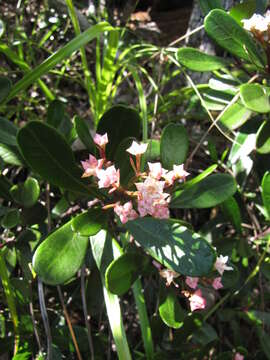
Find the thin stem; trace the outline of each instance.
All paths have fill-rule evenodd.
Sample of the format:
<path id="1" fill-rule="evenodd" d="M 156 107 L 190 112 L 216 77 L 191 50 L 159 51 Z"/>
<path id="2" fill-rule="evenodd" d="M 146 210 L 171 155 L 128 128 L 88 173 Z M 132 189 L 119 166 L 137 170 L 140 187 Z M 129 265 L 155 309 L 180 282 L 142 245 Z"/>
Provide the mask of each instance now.
<path id="1" fill-rule="evenodd" d="M 73 330 L 72 326 L 64 301 L 63 295 L 61 289 L 61 288 L 58 284 L 57 288 L 59 297 L 63 311 L 68 327 L 70 332 L 75 349 L 79 360 L 83 360 L 79 349 L 75 334 Z"/>
<path id="2" fill-rule="evenodd" d="M 83 265 L 81 269 L 81 292 L 83 309 L 86 327 L 87 328 L 87 332 L 89 347 L 91 356 L 91 360 L 94 360 L 94 349 L 93 342 L 91 334 L 91 326 L 89 321 L 89 317 L 87 307 L 85 292 L 85 265 Z"/>
<path id="3" fill-rule="evenodd" d="M 11 317 L 13 323 L 15 340 L 14 341 L 14 355 L 17 353 L 19 346 L 20 339 L 19 334 L 19 329 L 18 327 L 19 323 L 18 316 L 16 308 L 15 295 L 12 289 L 11 284 L 9 280 L 8 273 L 2 250 L 0 250 L 0 275 L 3 287 Z"/>
<path id="4" fill-rule="evenodd" d="M 38 280 L 38 291 L 39 301 L 42 319 L 45 330 L 47 342 L 47 360 L 52 360 L 52 337 L 47 313 L 45 301 L 43 284 L 41 280 L 39 278 Z"/>
<path id="5" fill-rule="evenodd" d="M 30 316 L 31 316 L 33 327 L 35 336 L 38 346 L 40 352 L 42 351 L 42 347 L 38 332 L 37 328 L 36 323 L 34 312 L 33 304 L 32 293 L 32 284 L 30 280 L 29 283 L 30 299 L 29 306 Z"/>

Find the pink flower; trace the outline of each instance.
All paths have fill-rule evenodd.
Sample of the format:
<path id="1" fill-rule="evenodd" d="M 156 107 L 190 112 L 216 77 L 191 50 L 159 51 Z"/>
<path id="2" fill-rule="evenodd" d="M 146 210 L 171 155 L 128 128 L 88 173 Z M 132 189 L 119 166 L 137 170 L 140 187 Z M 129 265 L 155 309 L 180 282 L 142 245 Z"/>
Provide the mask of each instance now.
<path id="1" fill-rule="evenodd" d="M 120 220 L 123 224 L 130 220 L 133 220 L 137 218 L 138 216 L 137 212 L 133 209 L 133 206 L 131 200 L 123 205 L 118 204 L 114 207 L 114 211 L 120 218 Z"/>
<path id="2" fill-rule="evenodd" d="M 83 165 L 84 172 L 82 176 L 83 177 L 96 176 L 96 171 L 99 165 L 99 163 L 97 159 L 92 155 L 90 153 L 89 158 L 89 159 L 85 161 L 81 161 L 82 167 Z"/>
<path id="3" fill-rule="evenodd" d="M 170 172 L 163 173 L 162 177 L 164 178 L 168 186 L 169 184 L 169 186 L 173 185 L 175 178 L 175 176 L 174 171 L 168 171 Z"/>
<path id="4" fill-rule="evenodd" d="M 173 165 L 174 178 L 177 179 L 181 179 L 181 180 L 186 178 L 186 176 L 190 175 L 189 173 L 184 170 L 184 164 L 180 164 L 182 165 Z"/>
<path id="5" fill-rule="evenodd" d="M 241 354 L 237 352 L 234 357 L 234 360 L 244 360 L 244 356 Z"/>
<path id="6" fill-rule="evenodd" d="M 197 277 L 188 277 L 187 275 L 185 282 L 190 288 L 195 289 L 196 289 L 198 284 L 199 278 Z"/>
<path id="7" fill-rule="evenodd" d="M 107 188 L 111 186 L 112 186 L 115 188 L 119 186 L 120 178 L 120 173 L 119 168 L 117 171 L 114 165 L 112 165 L 105 170 L 101 169 L 96 171 L 97 176 L 99 180 L 98 185 L 99 188 Z"/>
<path id="8" fill-rule="evenodd" d="M 200 289 L 197 289 L 189 299 L 191 311 L 200 310 L 204 309 L 206 306 L 206 300 L 202 295 L 202 293 Z"/>
<path id="9" fill-rule="evenodd" d="M 226 264 L 228 260 L 228 256 L 224 256 L 220 255 L 221 256 L 217 257 L 215 264 L 215 268 L 219 273 L 222 276 L 225 270 L 228 271 L 233 270 L 233 268 L 226 265 Z"/>
<path id="10" fill-rule="evenodd" d="M 140 144 L 134 141 L 133 140 L 132 144 L 126 151 L 132 155 L 134 155 L 136 156 L 144 154 L 146 152 L 148 144 L 144 144 L 142 143 Z"/>
<path id="11" fill-rule="evenodd" d="M 96 144 L 103 149 L 105 149 L 105 147 L 108 142 L 108 140 L 107 133 L 103 134 L 105 135 L 101 135 L 97 133 L 96 134 L 94 137 L 94 140 L 95 144 Z"/>
<path id="12" fill-rule="evenodd" d="M 149 175 L 155 179 L 160 180 L 161 177 L 164 172 L 164 169 L 162 167 L 160 162 L 152 163 L 148 162 L 148 166 L 150 171 L 149 174 Z"/>
<path id="13" fill-rule="evenodd" d="M 221 277 L 218 277 L 214 279 L 212 283 L 213 288 L 216 290 L 223 288 L 223 284 L 221 282 Z"/>

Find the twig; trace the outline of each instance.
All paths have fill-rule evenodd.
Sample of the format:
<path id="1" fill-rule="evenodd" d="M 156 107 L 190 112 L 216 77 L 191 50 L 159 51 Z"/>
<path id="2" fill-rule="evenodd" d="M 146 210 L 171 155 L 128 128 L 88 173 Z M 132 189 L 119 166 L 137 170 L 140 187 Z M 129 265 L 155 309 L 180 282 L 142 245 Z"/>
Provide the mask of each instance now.
<path id="1" fill-rule="evenodd" d="M 43 285 L 42 281 L 38 278 L 38 294 L 40 307 L 43 323 L 45 330 L 47 341 L 47 360 L 52 360 L 52 337 L 49 323 L 48 316 L 46 308 L 44 293 Z"/>
<path id="2" fill-rule="evenodd" d="M 64 301 L 63 295 L 61 289 L 61 288 L 58 284 L 57 288 L 61 304 L 66 321 L 72 338 L 73 344 L 74 344 L 78 359 L 81 360 L 83 360 L 79 349 L 75 334 L 73 330 L 72 326 Z"/>
<path id="3" fill-rule="evenodd" d="M 38 332 L 35 319 L 33 304 L 32 291 L 32 284 L 30 280 L 29 283 L 30 299 L 29 306 L 29 310 L 32 321 L 35 336 L 38 346 L 40 352 L 42 351 L 42 347 Z"/>

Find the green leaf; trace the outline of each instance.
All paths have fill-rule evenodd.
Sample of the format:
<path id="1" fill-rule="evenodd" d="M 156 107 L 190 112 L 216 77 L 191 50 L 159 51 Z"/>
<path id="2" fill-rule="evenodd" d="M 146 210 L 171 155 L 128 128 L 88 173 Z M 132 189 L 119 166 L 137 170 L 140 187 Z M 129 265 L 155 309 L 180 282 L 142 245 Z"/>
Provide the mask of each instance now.
<path id="1" fill-rule="evenodd" d="M 82 172 L 76 165 L 71 149 L 63 137 L 53 127 L 37 121 L 31 121 L 18 131 L 17 140 L 21 151 L 25 159 L 32 169 L 39 174 L 45 179 L 60 187 L 73 191 L 85 194 L 96 194 L 96 192 L 88 186 L 81 179 Z"/>
<path id="2" fill-rule="evenodd" d="M 226 174 L 216 174 L 208 176 L 198 183 L 195 184 L 187 189 L 182 191 L 180 194 L 173 198 L 170 204 L 170 208 L 206 208 L 215 206 L 221 203 L 234 194 L 236 190 L 236 184 L 234 180 L 230 175 Z"/>
<path id="3" fill-rule="evenodd" d="M 137 253 L 132 252 L 123 254 L 112 262 L 107 268 L 105 275 L 105 283 L 108 290 L 112 293 L 118 295 L 122 295 L 128 291 L 141 273 L 146 265 L 148 264 L 148 258 L 147 258 Z"/>
<path id="4" fill-rule="evenodd" d="M 89 209 L 89 210 L 83 213 L 78 215 L 72 219 L 71 226 L 74 232 L 78 233 L 78 235 L 83 236 L 91 236 L 96 234 L 100 231 L 102 227 L 104 227 L 107 221 L 107 212 L 103 211 L 100 209 Z"/>
<path id="5" fill-rule="evenodd" d="M 17 147 L 11 145 L 7 145 L 3 144 L 0 143 L 0 156 L 4 162 L 8 164 L 20 166 L 25 164 L 20 153 Z"/>
<path id="6" fill-rule="evenodd" d="M 17 134 L 18 129 L 12 122 L 7 120 L 4 118 L 0 117 L 0 143 L 13 146 L 17 146 L 16 136 Z"/>
<path id="7" fill-rule="evenodd" d="M 31 208 L 23 208 L 21 215 L 22 224 L 25 226 L 29 226 L 37 224 L 41 224 L 44 222 L 48 215 L 46 207 L 41 204 L 42 203 L 36 203 L 35 205 L 30 207 Z"/>
<path id="8" fill-rule="evenodd" d="M 177 53 L 177 57 L 179 62 L 190 70 L 202 72 L 207 71 L 212 71 L 220 69 L 230 65 L 231 61 L 215 56 L 207 54 L 196 49 L 189 47 L 184 48 L 180 48 Z"/>
<path id="9" fill-rule="evenodd" d="M 102 229 L 98 234 L 90 237 L 91 248 L 95 261 L 100 272 L 101 278 L 103 285 L 104 297 L 109 321 L 113 336 L 116 346 L 119 359 L 127 360 L 131 360 L 131 357 L 128 345 L 125 331 L 123 323 L 121 310 L 119 300 L 117 296 L 113 294 L 106 288 L 105 283 L 105 272 L 107 267 L 113 259 L 119 257 L 119 250 L 116 246 L 112 244 L 112 238 Z"/>
<path id="10" fill-rule="evenodd" d="M 258 50 L 258 46 L 247 32 L 229 15 L 225 11 L 218 9 L 214 9 L 209 13 L 205 19 L 204 23 L 206 32 L 222 47 L 231 53 L 243 59 L 253 63 L 257 66 L 261 68 L 265 68 L 266 60 L 265 55 L 261 50 Z"/>
<path id="11" fill-rule="evenodd" d="M 173 165 L 178 165 L 183 164 L 186 159 L 189 144 L 187 131 L 183 125 L 179 124 L 168 124 L 162 133 L 160 147 L 161 162 L 163 167 L 169 170 L 173 168 Z"/>
<path id="12" fill-rule="evenodd" d="M 134 171 L 131 165 L 130 160 L 130 155 L 126 150 L 131 146 L 132 142 L 137 139 L 135 139 L 130 137 L 125 139 L 121 142 L 117 148 L 114 159 L 115 161 L 115 165 L 120 171 L 120 182 L 123 186 L 127 185 L 129 181 L 134 175 Z"/>
<path id="13" fill-rule="evenodd" d="M 95 154 L 96 150 L 95 144 L 92 137 L 90 133 L 89 127 L 87 125 L 86 121 L 77 116 L 76 115 L 74 120 L 75 126 L 75 128 L 79 138 L 82 142 L 86 148 L 91 154 Z"/>
<path id="14" fill-rule="evenodd" d="M 124 139 L 128 137 L 133 137 L 137 139 L 140 137 L 142 121 L 140 117 L 138 112 L 134 109 L 123 105 L 116 105 L 103 114 L 99 122 L 97 129 L 97 133 L 102 134 L 107 133 L 109 142 L 106 147 L 106 153 L 109 159 L 113 160 L 118 146 L 122 141 Z"/>
<path id="15" fill-rule="evenodd" d="M 264 330 L 259 327 L 257 327 L 257 332 L 259 337 L 261 348 L 262 348 L 267 359 L 270 360 L 270 337 Z"/>
<path id="16" fill-rule="evenodd" d="M 157 160 L 160 156 L 160 141 L 155 139 L 151 139 L 147 141 L 148 145 L 146 153 L 144 154 L 146 163 L 147 162 L 151 162 Z"/>
<path id="17" fill-rule="evenodd" d="M 47 123 L 55 128 L 58 128 L 62 122 L 64 118 L 65 114 L 65 107 L 63 102 L 59 100 L 55 99 L 57 100 L 52 101 L 50 104 L 48 108 L 47 117 Z"/>
<path id="18" fill-rule="evenodd" d="M 183 186 L 184 186 L 184 190 L 185 189 L 189 188 L 197 183 L 198 183 L 204 179 L 208 176 L 214 171 L 216 170 L 217 166 L 217 164 L 214 164 L 212 165 L 194 178 L 185 182 Z"/>
<path id="19" fill-rule="evenodd" d="M 229 130 L 234 130 L 238 128 L 244 124 L 250 117 L 252 115 L 252 111 L 248 109 L 239 102 L 238 102 L 229 106 L 227 109 L 220 118 L 219 121 L 222 125 L 226 126 Z"/>
<path id="20" fill-rule="evenodd" d="M 263 86 L 259 84 L 243 84 L 240 88 L 240 93 L 241 99 L 246 107 L 251 110 L 257 112 L 262 113 L 266 113 L 270 112 L 270 101 L 269 103 L 270 88 Z"/>
<path id="21" fill-rule="evenodd" d="M 235 164 L 239 159 L 243 159 L 244 158 L 248 155 L 254 150 L 255 150 L 255 143 L 256 139 L 255 134 L 251 133 L 252 134 L 241 132 L 237 133 L 237 134 L 229 155 L 228 162 L 231 167 L 231 164 Z"/>
<path id="22" fill-rule="evenodd" d="M 257 0 L 247 0 L 242 3 L 238 4 L 237 4 L 229 10 L 229 14 L 236 20 L 239 25 L 243 26 L 243 23 L 240 21 L 242 20 L 251 18 L 254 13 L 257 13 L 256 8 L 256 4 Z"/>
<path id="23" fill-rule="evenodd" d="M 8 201 L 11 201 L 12 199 L 12 198 L 9 191 L 12 185 L 12 184 L 7 178 L 7 177 L 1 174 L 0 175 L 0 198 L 2 198 Z"/>
<path id="24" fill-rule="evenodd" d="M 265 154 L 270 153 L 270 121 L 268 120 L 263 122 L 258 131 L 256 137 L 256 148 L 257 152 L 261 154 Z"/>
<path id="25" fill-rule="evenodd" d="M 240 233 L 242 233 L 242 222 L 241 213 L 237 202 L 233 196 L 231 196 L 221 204 L 222 211 L 223 211 L 225 215 L 231 222 L 234 226 L 236 230 Z"/>
<path id="26" fill-rule="evenodd" d="M 172 328 L 177 329 L 178 329 L 183 326 L 183 322 L 186 314 L 180 305 L 174 290 L 169 288 L 163 296 L 163 298 L 160 302 L 159 309 L 159 313 L 161 318 L 166 325 Z"/>
<path id="27" fill-rule="evenodd" d="M 7 97 L 10 91 L 12 84 L 10 80 L 8 78 L 4 77 L 0 77 L 0 102 Z M 1 22 L 0 24 L 0 33 L 1 31 Z M 1 34 L 0 36 L 1 38 Z"/>
<path id="28" fill-rule="evenodd" d="M 20 214 L 18 210 L 16 209 L 11 209 L 5 214 L 1 222 L 1 224 L 4 228 L 9 229 L 11 229 L 18 225 L 18 224 L 20 220 Z"/>
<path id="29" fill-rule="evenodd" d="M 268 219 L 270 219 L 270 173 L 269 171 L 264 174 L 264 175 L 261 186 L 262 186 L 262 196 L 263 204 L 266 210 L 268 215 Z"/>
<path id="30" fill-rule="evenodd" d="M 223 9 L 221 0 L 199 0 L 199 4 L 202 12 L 204 16 L 206 15 L 212 10 L 216 8 Z"/>
<path id="31" fill-rule="evenodd" d="M 170 220 L 164 220 L 153 218 L 139 218 L 129 222 L 125 225 L 137 242 L 155 259 L 161 263 L 166 267 L 180 274 L 188 276 L 203 276 L 208 274 L 211 270 L 215 261 L 215 252 L 205 239 L 201 237 L 176 221 Z"/>
<path id="32" fill-rule="evenodd" d="M 31 85 L 41 77 L 52 69 L 58 64 L 62 62 L 65 58 L 69 58 L 73 52 L 79 49 L 98 36 L 105 31 L 109 31 L 114 30 L 112 26 L 105 22 L 101 22 L 89 28 L 79 35 L 77 36 L 64 46 L 58 50 L 50 56 L 33 70 L 26 73 L 27 74 L 12 87 L 8 97 L 5 99 L 8 101 L 15 97 L 20 91 L 24 90 Z"/>
<path id="33" fill-rule="evenodd" d="M 10 192 L 14 200 L 25 207 L 30 207 L 34 205 L 37 201 L 39 197 L 40 191 L 40 189 L 39 184 L 37 180 L 33 178 L 28 178 L 23 184 L 15 185 L 10 189 Z"/>
<path id="34" fill-rule="evenodd" d="M 192 336 L 193 341 L 196 343 L 200 344 L 201 346 L 205 346 L 211 342 L 212 342 L 218 339 L 218 336 L 214 328 L 210 325 L 206 323 L 204 323 L 201 328 L 194 332 Z"/>
<path id="35" fill-rule="evenodd" d="M 73 231 L 71 225 L 73 221 L 70 221 L 59 228 L 48 236 L 38 247 L 33 257 L 33 267 L 35 271 L 44 283 L 52 285 L 56 285 L 63 284 L 74 276 L 82 264 L 87 250 L 89 241 L 87 237 L 83 237 Z"/>

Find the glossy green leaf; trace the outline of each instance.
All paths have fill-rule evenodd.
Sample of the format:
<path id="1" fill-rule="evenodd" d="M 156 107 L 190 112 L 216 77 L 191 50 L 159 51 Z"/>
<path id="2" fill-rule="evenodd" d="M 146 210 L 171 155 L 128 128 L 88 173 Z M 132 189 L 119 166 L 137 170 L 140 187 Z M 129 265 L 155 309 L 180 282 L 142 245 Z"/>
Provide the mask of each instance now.
<path id="1" fill-rule="evenodd" d="M 234 130 L 238 128 L 244 124 L 251 116 L 252 115 L 252 111 L 248 109 L 239 102 L 238 102 L 229 106 L 227 109 L 220 118 L 219 121 L 222 125 L 226 126 L 229 130 Z"/>
<path id="2" fill-rule="evenodd" d="M 83 236 L 91 236 L 97 234 L 106 223 L 107 218 L 107 214 L 106 212 L 101 210 L 102 209 L 89 209 L 89 210 L 83 213 L 78 215 L 72 219 L 71 226 L 74 232 L 78 233 L 78 235 Z"/>
<path id="3" fill-rule="evenodd" d="M 2 117 L 0 117 L 0 143 L 13 146 L 17 146 L 16 136 L 17 134 L 18 129 L 17 128 L 12 122 Z"/>
<path id="4" fill-rule="evenodd" d="M 87 125 L 86 120 L 79 118 L 81 117 L 76 116 L 74 120 L 75 126 L 76 131 L 79 138 L 82 142 L 86 148 L 91 154 L 95 154 L 96 150 L 96 149 L 92 136 L 91 136 L 89 127 Z"/>
<path id="5" fill-rule="evenodd" d="M 82 264 L 86 253 L 89 241 L 87 237 L 80 236 L 72 230 L 72 221 L 70 221 L 59 228 L 48 236 L 38 247 L 33 257 L 33 267 L 35 271 L 44 283 L 52 285 L 56 285 L 63 284 L 74 276 Z"/>
<path id="6" fill-rule="evenodd" d="M 262 180 L 262 185 L 261 183 L 262 189 L 262 196 L 263 204 L 267 212 L 268 216 L 269 219 L 270 217 L 270 172 L 268 172 L 270 171 L 266 172 Z"/>
<path id="7" fill-rule="evenodd" d="M 9 229 L 13 228 L 18 225 L 18 224 L 20 220 L 20 214 L 18 210 L 16 209 L 11 209 L 6 213 L 2 219 L 1 224 L 4 228 Z"/>
<path id="8" fill-rule="evenodd" d="M 214 251 L 207 241 L 178 222 L 171 220 L 164 220 L 153 218 L 139 218 L 129 222 L 125 225 L 137 242 L 155 259 L 161 263 L 166 267 L 180 274 L 188 276 L 203 276 L 208 274 L 212 268 L 216 257 Z"/>
<path id="9" fill-rule="evenodd" d="M 196 343 L 202 345 L 200 346 L 205 346 L 210 343 L 216 340 L 218 340 L 218 336 L 214 328 L 210 325 L 206 323 L 204 323 L 201 327 L 201 328 L 194 332 L 192 336 L 192 340 Z"/>
<path id="10" fill-rule="evenodd" d="M 256 8 L 256 6 L 257 0 L 245 0 L 244 2 L 237 4 L 229 10 L 229 14 L 237 21 L 239 25 L 243 26 L 243 23 L 240 21 L 242 20 L 251 18 L 254 13 L 257 13 Z"/>
<path id="11" fill-rule="evenodd" d="M 37 180 L 33 178 L 28 178 L 23 184 L 15 185 L 10 189 L 10 192 L 14 200 L 18 203 L 25 207 L 30 207 L 34 205 L 37 201 L 39 197 L 40 191 L 40 189 L 39 184 Z"/>
<path id="12" fill-rule="evenodd" d="M 118 146 L 125 138 L 132 137 L 139 139 L 140 137 L 142 122 L 138 112 L 134 109 L 123 105 L 114 106 L 104 113 L 99 122 L 97 129 L 97 133 L 102 134 L 107 133 L 109 142 L 106 147 L 106 152 L 109 159 L 113 160 Z"/>
<path id="13" fill-rule="evenodd" d="M 128 291 L 141 273 L 148 262 L 148 258 L 144 257 L 139 254 L 130 252 L 123 254 L 112 262 L 108 267 L 105 274 L 105 283 L 108 290 L 112 293 L 118 295 L 122 295 Z"/>
<path id="14" fill-rule="evenodd" d="M 236 190 L 236 184 L 234 180 L 230 175 L 226 174 L 215 174 L 207 177 L 187 189 L 182 191 L 180 194 L 173 198 L 170 204 L 170 208 L 206 208 L 215 206 L 221 203 L 234 194 Z"/>
<path id="15" fill-rule="evenodd" d="M 202 12 L 204 16 L 206 15 L 212 10 L 216 8 L 223 9 L 221 0 L 199 0 L 199 4 Z"/>
<path id="16" fill-rule="evenodd" d="M 180 48 L 177 53 L 177 57 L 179 62 L 190 70 L 202 72 L 207 71 L 212 71 L 220 69 L 230 65 L 230 61 L 226 59 L 211 55 L 209 55 L 194 48 L 188 47 L 184 48 Z"/>
<path id="17" fill-rule="evenodd" d="M 231 222 L 234 226 L 236 230 L 240 233 L 242 232 L 242 221 L 240 209 L 237 202 L 233 196 L 231 196 L 221 204 L 221 207 L 225 215 Z"/>
<path id="18" fill-rule="evenodd" d="M 115 164 L 116 168 L 120 170 L 120 181 L 121 185 L 127 185 L 129 181 L 134 175 L 134 171 L 131 165 L 130 160 L 130 155 L 126 150 L 131 146 L 132 142 L 137 139 L 135 139 L 130 137 L 125 139 L 121 142 L 117 148 L 114 159 L 115 159 Z"/>
<path id="19" fill-rule="evenodd" d="M 8 145 L 7 145 L 0 143 L 0 156 L 4 162 L 8 164 L 15 165 L 19 166 L 24 165 L 24 162 L 21 155 L 16 146 Z"/>
<path id="20" fill-rule="evenodd" d="M 173 168 L 173 165 L 178 165 L 183 164 L 187 156 L 189 143 L 187 131 L 183 125 L 179 124 L 168 124 L 162 133 L 160 147 L 161 162 L 163 167 L 169 170 Z"/>
<path id="21" fill-rule="evenodd" d="M 148 145 L 147 150 L 145 154 L 145 161 L 148 162 L 153 162 L 157 160 L 160 156 L 160 141 L 155 139 L 151 139 L 147 141 Z"/>
<path id="22" fill-rule="evenodd" d="M 251 133 L 252 134 L 239 132 L 236 136 L 235 140 L 231 148 L 230 154 L 229 155 L 228 162 L 231 166 L 231 164 L 235 164 L 239 159 L 244 158 L 248 155 L 253 151 L 255 150 L 255 146 L 256 138 L 255 134 Z"/>
<path id="23" fill-rule="evenodd" d="M 63 102 L 59 100 L 55 99 L 57 100 L 52 101 L 50 104 L 48 108 L 47 117 L 47 123 L 52 126 L 56 128 L 58 128 L 63 120 L 65 115 L 65 107 Z"/>
<path id="24" fill-rule="evenodd" d="M 5 77 L 0 77 L 0 102 L 7 97 L 10 91 L 12 85 L 11 81 L 7 78 Z M 1 28 L 0 31 L 1 33 Z M 1 34 L 0 36 L 1 38 Z"/>
<path id="25" fill-rule="evenodd" d="M 265 154 L 270 153 L 270 122 L 268 119 L 266 122 L 265 120 L 259 129 L 256 136 L 256 148 L 257 152 L 261 154 Z"/>
<path id="26" fill-rule="evenodd" d="M 17 140 L 21 151 L 25 159 L 32 169 L 39 174 L 45 179 L 60 187 L 77 192 L 87 194 L 95 194 L 94 190 L 87 186 L 85 182 L 81 180 L 82 171 L 76 165 L 71 149 L 65 140 L 53 127 L 37 121 L 32 121 L 25 125 L 18 133 Z"/>
<path id="27" fill-rule="evenodd" d="M 166 325 L 172 328 L 177 329 L 178 329 L 183 326 L 183 322 L 186 315 L 184 311 L 180 305 L 179 300 L 178 300 L 174 290 L 172 289 L 168 289 L 164 295 L 160 302 L 159 309 L 159 313 L 161 318 Z"/>
<path id="28" fill-rule="evenodd" d="M 10 100 L 14 97 L 21 91 L 27 88 L 41 77 L 52 69 L 66 58 L 70 57 L 74 51 L 76 51 L 86 44 L 92 40 L 96 38 L 105 31 L 109 31 L 113 29 L 112 26 L 105 22 L 101 22 L 96 25 L 90 27 L 82 33 L 73 39 L 50 56 L 33 70 L 28 72 L 27 74 L 12 87 L 10 92 L 6 101 Z"/>
<path id="29" fill-rule="evenodd" d="M 242 101 L 247 108 L 253 111 L 261 113 L 266 113 L 270 112 L 270 101 L 269 103 L 270 88 L 265 87 L 259 84 L 243 84 L 240 88 L 240 94 Z"/>
<path id="30" fill-rule="evenodd" d="M 231 53 L 243 59 L 253 63 L 257 66 L 261 68 L 265 66 L 266 62 L 265 54 L 258 50 L 258 46 L 247 32 L 229 15 L 225 11 L 218 9 L 213 9 L 206 17 L 204 23 L 206 32 L 222 47 Z"/>

